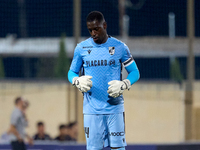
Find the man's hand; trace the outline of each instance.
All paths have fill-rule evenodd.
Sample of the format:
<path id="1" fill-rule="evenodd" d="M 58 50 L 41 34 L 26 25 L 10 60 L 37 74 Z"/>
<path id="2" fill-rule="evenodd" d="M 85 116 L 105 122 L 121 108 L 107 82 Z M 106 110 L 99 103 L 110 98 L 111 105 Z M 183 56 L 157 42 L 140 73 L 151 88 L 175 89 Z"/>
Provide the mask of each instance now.
<path id="1" fill-rule="evenodd" d="M 122 81 L 117 80 L 113 80 L 108 83 L 108 85 L 111 85 L 108 87 L 108 91 L 107 91 L 109 95 L 110 96 L 115 98 L 121 96 L 119 95 L 123 95 L 122 94 L 125 89 L 130 89 L 131 85 L 130 81 L 127 79 L 126 79 Z"/>
<path id="2" fill-rule="evenodd" d="M 86 92 L 91 89 L 92 85 L 92 80 L 91 82 L 92 76 L 82 76 L 80 77 L 74 77 L 72 83 L 72 84 L 78 88 L 81 92 Z"/>
<path id="3" fill-rule="evenodd" d="M 23 142 L 23 140 L 19 135 L 17 138 L 18 142 L 21 142 L 19 143 Z"/>
<path id="4" fill-rule="evenodd" d="M 29 145 L 32 146 L 33 146 L 34 142 L 33 144 L 33 139 L 27 134 L 26 133 L 27 140 Z"/>
<path id="5" fill-rule="evenodd" d="M 9 132 L 13 134 L 17 137 L 17 139 L 19 142 L 23 142 L 23 140 L 20 135 L 15 126 L 11 124 L 10 127 Z"/>
<path id="6" fill-rule="evenodd" d="M 33 144 L 33 139 L 32 138 L 28 138 L 28 144 L 31 146 L 33 146 L 34 142 Z"/>

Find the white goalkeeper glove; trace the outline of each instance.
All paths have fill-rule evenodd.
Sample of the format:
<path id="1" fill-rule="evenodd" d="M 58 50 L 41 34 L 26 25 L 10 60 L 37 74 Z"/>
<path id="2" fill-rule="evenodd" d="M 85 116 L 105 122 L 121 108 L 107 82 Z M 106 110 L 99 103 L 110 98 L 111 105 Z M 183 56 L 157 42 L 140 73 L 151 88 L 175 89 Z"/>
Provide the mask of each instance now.
<path id="1" fill-rule="evenodd" d="M 80 90 L 78 91 L 85 92 L 86 92 L 90 90 L 92 86 L 92 80 L 91 82 L 92 76 L 82 76 L 80 77 L 74 77 L 72 82 L 73 86 L 75 86 Z"/>
<path id="2" fill-rule="evenodd" d="M 108 91 L 107 91 L 109 95 L 110 96 L 115 98 L 121 96 L 119 95 L 123 95 L 122 94 L 125 89 L 130 89 L 131 85 L 130 81 L 127 79 L 126 79 L 122 81 L 117 80 L 113 80 L 108 83 L 108 85 L 111 85 L 108 87 Z"/>

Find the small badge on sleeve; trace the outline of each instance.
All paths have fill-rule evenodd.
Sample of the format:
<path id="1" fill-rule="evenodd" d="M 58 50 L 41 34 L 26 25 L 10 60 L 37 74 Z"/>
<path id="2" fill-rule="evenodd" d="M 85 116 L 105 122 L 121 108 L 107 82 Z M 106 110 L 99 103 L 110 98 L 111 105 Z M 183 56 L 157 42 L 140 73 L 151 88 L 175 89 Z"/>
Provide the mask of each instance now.
<path id="1" fill-rule="evenodd" d="M 115 52 L 115 47 L 109 47 L 109 52 L 112 56 Z"/>

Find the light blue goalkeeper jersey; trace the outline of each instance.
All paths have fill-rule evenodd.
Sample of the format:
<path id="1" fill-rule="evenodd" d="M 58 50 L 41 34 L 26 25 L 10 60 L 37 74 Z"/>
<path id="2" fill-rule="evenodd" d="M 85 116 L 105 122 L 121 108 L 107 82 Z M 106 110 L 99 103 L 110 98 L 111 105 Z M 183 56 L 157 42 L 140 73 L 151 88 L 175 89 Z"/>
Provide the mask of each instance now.
<path id="1" fill-rule="evenodd" d="M 116 98 L 110 97 L 107 92 L 108 88 L 108 82 L 115 80 L 121 80 L 121 76 L 122 64 L 126 67 L 133 63 L 134 61 L 127 46 L 122 42 L 110 36 L 106 42 L 107 43 L 99 44 L 95 43 L 92 38 L 88 38 L 88 39 L 80 43 L 76 46 L 73 59 L 71 65 L 70 70 L 78 74 L 83 66 L 84 71 L 84 75 L 88 75 L 94 77 L 90 80 L 92 80 L 92 88 L 88 92 L 84 93 L 83 112 L 85 114 L 110 114 L 124 112 L 124 101 L 122 95 Z"/>

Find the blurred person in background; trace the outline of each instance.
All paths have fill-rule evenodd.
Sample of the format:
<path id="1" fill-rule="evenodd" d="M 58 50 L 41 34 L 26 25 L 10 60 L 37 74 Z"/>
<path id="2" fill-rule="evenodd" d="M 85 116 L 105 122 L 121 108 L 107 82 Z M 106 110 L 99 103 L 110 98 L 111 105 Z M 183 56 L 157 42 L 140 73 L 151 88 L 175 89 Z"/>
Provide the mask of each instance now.
<path id="1" fill-rule="evenodd" d="M 67 133 L 68 135 L 67 131 L 68 133 L 67 126 L 63 124 L 62 123 L 59 127 L 59 135 L 54 139 L 57 141 L 67 141 Z"/>
<path id="2" fill-rule="evenodd" d="M 45 126 L 44 122 L 38 122 L 37 125 L 37 133 L 33 136 L 33 140 L 51 140 L 51 139 L 50 135 L 46 134 L 45 131 Z"/>
<path id="3" fill-rule="evenodd" d="M 66 141 L 71 141 L 76 142 L 78 137 L 78 124 L 75 120 L 75 122 L 72 122 L 67 125 L 67 130 L 68 128 L 66 139 L 68 140 Z"/>
<path id="4" fill-rule="evenodd" d="M 15 100 L 15 108 L 12 113 L 11 116 L 11 124 L 9 130 L 11 145 L 13 150 L 26 150 L 26 147 L 24 142 L 26 137 L 28 140 L 28 142 L 31 146 L 33 143 L 33 141 L 28 134 L 25 133 L 25 129 L 28 125 L 27 119 L 26 117 L 26 113 L 25 113 L 28 106 L 26 102 L 25 102 L 23 97 L 17 97 Z"/>
<path id="5" fill-rule="evenodd" d="M 2 143 L 6 144 L 10 143 L 10 137 L 9 133 L 10 135 L 9 131 L 7 131 L 3 133 L 0 138 L 0 145 Z"/>

